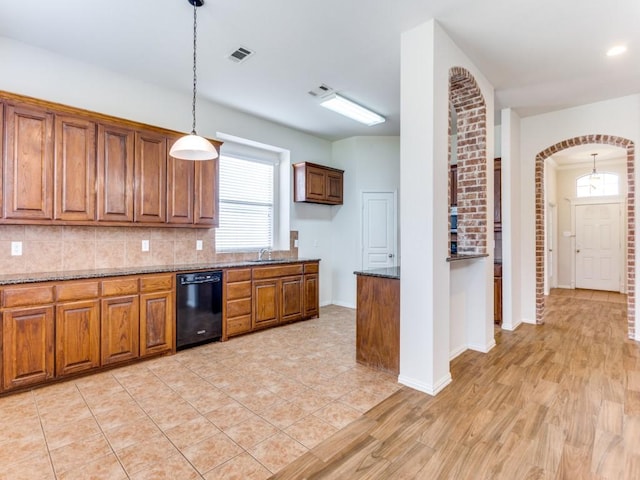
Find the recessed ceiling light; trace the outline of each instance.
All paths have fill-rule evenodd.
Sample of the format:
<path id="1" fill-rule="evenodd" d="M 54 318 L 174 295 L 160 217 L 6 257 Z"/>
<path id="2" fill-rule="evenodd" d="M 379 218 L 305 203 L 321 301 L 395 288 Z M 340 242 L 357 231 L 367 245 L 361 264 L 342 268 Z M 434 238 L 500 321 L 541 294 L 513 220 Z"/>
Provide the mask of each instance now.
<path id="1" fill-rule="evenodd" d="M 607 56 L 616 56 L 626 52 L 627 48 L 625 45 L 616 45 L 608 50 L 607 52 Z"/>

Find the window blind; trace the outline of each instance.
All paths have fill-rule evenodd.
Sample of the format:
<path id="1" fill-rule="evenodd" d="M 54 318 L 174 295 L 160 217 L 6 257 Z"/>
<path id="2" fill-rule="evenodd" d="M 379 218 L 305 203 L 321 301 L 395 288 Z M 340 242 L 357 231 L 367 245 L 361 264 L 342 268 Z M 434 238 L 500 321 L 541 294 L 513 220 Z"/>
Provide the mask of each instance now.
<path id="1" fill-rule="evenodd" d="M 274 164 L 270 162 L 262 162 L 221 155 L 219 167 L 220 171 L 219 188 L 219 226 L 216 231 L 216 251 L 255 250 L 263 248 L 272 248 L 273 242 L 274 208 Z"/>

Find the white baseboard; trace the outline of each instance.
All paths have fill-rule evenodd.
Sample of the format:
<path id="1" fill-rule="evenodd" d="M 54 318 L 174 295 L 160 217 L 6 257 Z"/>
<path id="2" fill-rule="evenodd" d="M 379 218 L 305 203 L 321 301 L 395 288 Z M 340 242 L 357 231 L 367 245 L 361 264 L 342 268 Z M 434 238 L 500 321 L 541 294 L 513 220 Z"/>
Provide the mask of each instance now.
<path id="1" fill-rule="evenodd" d="M 454 349 L 455 350 L 450 351 L 450 354 L 449 359 L 452 360 L 467 350 L 467 346 L 465 345 L 459 347 Z"/>
<path id="2" fill-rule="evenodd" d="M 495 339 L 492 339 L 489 343 L 484 345 L 478 344 L 468 344 L 468 348 L 475 351 L 483 353 L 487 353 L 496 346 L 496 344 Z"/>
<path id="3" fill-rule="evenodd" d="M 501 326 L 502 329 L 509 331 L 514 331 L 523 323 L 520 321 L 516 322 L 518 323 L 512 324 L 507 324 L 503 323 Z"/>
<path id="4" fill-rule="evenodd" d="M 565 289 L 574 289 L 570 286 L 572 285 L 559 285 L 556 287 L 554 288 Z"/>
<path id="5" fill-rule="evenodd" d="M 451 374 L 449 373 L 433 385 L 427 384 L 423 382 L 401 375 L 398 376 L 398 382 L 409 387 L 427 394 L 434 396 L 436 395 L 449 384 L 452 380 Z"/>

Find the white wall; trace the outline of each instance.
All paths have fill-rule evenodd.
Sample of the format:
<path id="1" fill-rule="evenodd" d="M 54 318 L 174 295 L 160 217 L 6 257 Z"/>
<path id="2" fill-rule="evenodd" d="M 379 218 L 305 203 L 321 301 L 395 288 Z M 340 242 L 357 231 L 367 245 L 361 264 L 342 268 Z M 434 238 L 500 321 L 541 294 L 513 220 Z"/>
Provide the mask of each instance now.
<path id="1" fill-rule="evenodd" d="M 515 330 L 522 321 L 521 301 L 523 293 L 521 289 L 522 264 L 521 253 L 521 213 L 520 205 L 521 201 L 520 182 L 521 173 L 520 150 L 521 133 L 520 128 L 521 118 L 512 109 L 503 109 L 501 113 L 501 166 L 502 248 L 502 255 L 503 317 L 502 328 L 506 330 Z"/>
<path id="2" fill-rule="evenodd" d="M 0 78 L 0 90 L 29 96 L 179 131 L 188 131 L 191 126 L 191 93 L 174 91 L 68 58 L 5 38 L 0 36 L 0 58 L 2 62 L 2 74 Z M 217 131 L 290 150 L 292 163 L 308 161 L 326 164 L 331 162 L 331 142 L 198 98 L 198 134 L 214 138 Z M 320 304 L 331 303 L 332 282 L 331 267 L 331 209 L 325 206 L 293 204 L 291 192 L 287 192 L 291 203 L 291 229 L 299 231 L 299 256 L 320 258 Z"/>
<path id="3" fill-rule="evenodd" d="M 355 308 L 356 302 L 356 279 L 353 272 L 362 269 L 362 191 L 396 192 L 399 190 L 400 162 L 400 138 L 393 136 L 388 137 L 353 137 L 333 143 L 333 166 L 345 170 L 344 179 L 344 205 L 332 207 L 332 246 L 333 270 L 332 275 L 333 303 L 344 306 Z"/>
<path id="4" fill-rule="evenodd" d="M 522 293 L 522 303 L 521 314 L 522 320 L 528 323 L 535 323 L 535 184 L 534 178 L 536 154 L 563 140 L 579 136 L 593 134 L 607 134 L 626 138 L 633 141 L 637 146 L 640 139 L 640 95 L 633 95 L 544 114 L 523 118 L 521 122 L 520 176 L 519 189 L 521 227 L 520 232 L 521 259 L 522 263 L 520 274 Z M 640 177 L 640 170 L 636 157 L 635 180 L 636 186 Z M 636 292 L 640 282 L 640 277 L 636 271 Z M 638 195 L 636 194 L 636 210 L 638 207 Z M 503 123 L 503 141 L 505 135 Z"/>
<path id="5" fill-rule="evenodd" d="M 400 349 L 400 383 L 434 395 L 451 381 L 449 369 L 450 345 L 450 266 L 446 259 L 448 255 L 448 121 L 449 117 L 448 76 L 451 66 L 465 67 L 475 78 L 487 103 L 487 142 L 488 172 L 493 170 L 494 137 L 493 122 L 493 88 L 483 75 L 451 40 L 434 20 L 403 33 L 401 40 L 401 197 L 402 263 Z M 467 328 L 467 343 L 487 349 L 492 347 L 493 337 L 493 257 L 475 260 L 455 268 L 471 270 L 472 275 L 460 275 L 460 287 L 473 301 L 475 323 Z M 492 218 L 487 218 L 487 228 L 492 232 Z M 493 209 L 492 197 L 487 205 L 490 213 Z M 487 190 L 492 191 L 492 175 Z"/>

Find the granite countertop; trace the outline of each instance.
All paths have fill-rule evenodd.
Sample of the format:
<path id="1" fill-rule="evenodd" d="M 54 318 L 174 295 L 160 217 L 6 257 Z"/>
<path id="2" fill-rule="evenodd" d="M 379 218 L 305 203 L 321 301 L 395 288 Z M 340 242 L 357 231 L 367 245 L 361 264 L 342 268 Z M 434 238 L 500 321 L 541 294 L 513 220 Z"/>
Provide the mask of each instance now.
<path id="1" fill-rule="evenodd" d="M 5 285 L 40 282 L 84 279 L 143 274 L 173 272 L 177 273 L 204 270 L 214 270 L 226 268 L 278 265 L 293 263 L 321 261 L 320 259 L 300 258 L 296 259 L 279 259 L 275 260 L 228 262 L 152 266 L 83 270 L 52 272 L 45 272 L 10 274 L 0 275 L 0 285 Z"/>
<path id="2" fill-rule="evenodd" d="M 482 254 L 475 254 L 461 253 L 459 254 L 452 254 L 448 257 L 446 258 L 447 262 L 455 262 L 460 261 L 480 258 L 487 257 L 490 255 L 486 253 Z"/>
<path id="3" fill-rule="evenodd" d="M 355 271 L 354 274 L 358 275 L 378 277 L 385 278 L 396 279 L 400 279 L 400 268 L 399 266 L 393 267 L 373 269 L 361 271 Z"/>

